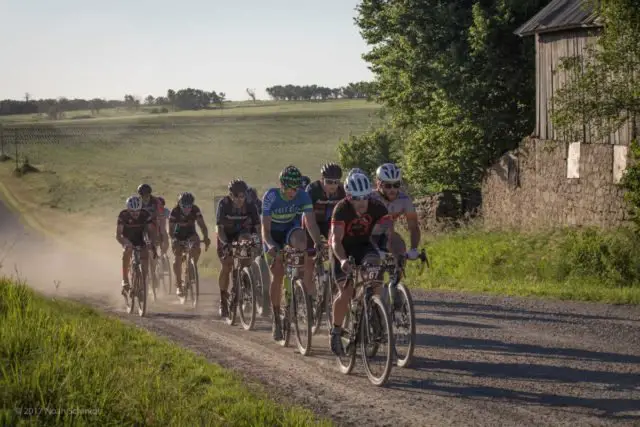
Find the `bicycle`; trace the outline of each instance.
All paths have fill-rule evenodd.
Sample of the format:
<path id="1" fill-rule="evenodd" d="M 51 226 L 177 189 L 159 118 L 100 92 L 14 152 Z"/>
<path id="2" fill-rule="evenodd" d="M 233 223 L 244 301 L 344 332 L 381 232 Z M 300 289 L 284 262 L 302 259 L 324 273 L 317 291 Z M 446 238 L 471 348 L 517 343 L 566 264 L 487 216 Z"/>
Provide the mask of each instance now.
<path id="1" fill-rule="evenodd" d="M 191 299 L 192 307 L 196 310 L 199 296 L 199 275 L 197 266 L 191 254 L 193 248 L 200 245 L 201 241 L 188 240 L 179 242 L 180 246 L 183 248 L 181 258 L 184 274 L 183 287 L 184 285 L 183 296 L 178 297 L 181 304 L 184 305 L 187 299 Z"/>
<path id="2" fill-rule="evenodd" d="M 304 255 L 307 250 L 298 250 L 285 245 L 283 261 L 285 265 L 285 276 L 284 280 L 285 284 L 285 304 L 282 306 L 278 321 L 281 323 L 281 328 L 283 335 L 282 346 L 287 347 L 289 344 L 291 332 L 291 324 L 293 324 L 296 334 L 297 346 L 300 352 L 304 356 L 309 355 L 311 348 L 312 308 L 310 298 L 305 289 L 301 278 L 304 265 Z M 301 337 L 302 334 L 306 334 L 306 337 Z"/>
<path id="3" fill-rule="evenodd" d="M 316 335 L 320 329 L 323 316 L 326 313 L 327 326 L 330 331 L 333 326 L 332 320 L 333 286 L 329 269 L 325 266 L 325 262 L 329 259 L 329 250 L 326 244 L 321 251 L 317 252 L 314 264 L 314 283 L 316 287 L 316 299 L 313 307 L 313 315 L 312 334 Z"/>
<path id="4" fill-rule="evenodd" d="M 162 289 L 165 295 L 171 295 L 173 287 L 172 279 L 173 279 L 170 259 L 167 253 L 162 253 L 159 257 L 155 264 L 156 266 L 156 277 L 158 277 L 158 280 L 162 282 Z"/>
<path id="5" fill-rule="evenodd" d="M 405 253 L 397 262 L 395 257 L 386 251 L 383 262 L 384 268 L 389 274 L 389 283 L 384 285 L 384 294 L 383 301 L 387 304 L 393 329 L 394 345 L 394 354 L 396 358 L 396 363 L 398 367 L 403 368 L 408 367 L 411 361 L 415 349 L 416 333 L 415 311 L 412 297 L 408 288 L 401 281 L 405 274 L 404 266 L 408 256 Z M 399 336 L 407 336 L 406 342 L 407 349 L 403 358 L 398 350 Z M 422 264 L 421 272 L 425 265 L 428 265 L 428 259 L 424 248 L 419 255 Z M 403 331 L 403 335 L 398 333 Z"/>
<path id="6" fill-rule="evenodd" d="M 254 234 L 250 240 L 236 241 L 232 242 L 231 247 L 231 253 L 233 257 L 232 281 L 232 285 L 227 302 L 229 315 L 228 324 L 235 325 L 239 313 L 241 324 L 245 330 L 253 330 L 256 320 L 258 295 L 250 264 L 245 267 L 243 261 L 251 260 L 253 256 L 253 249 L 261 244 L 260 240 L 258 236 Z M 248 308 L 248 315 L 244 312 Z M 239 306 L 240 310 L 236 310 Z"/>
<path id="7" fill-rule="evenodd" d="M 147 287 L 144 282 L 144 278 L 142 270 L 141 251 L 148 250 L 145 246 L 134 246 L 133 248 L 129 273 L 130 279 L 130 286 L 128 292 L 123 292 L 128 314 L 132 314 L 137 305 L 139 317 L 142 317 L 146 315 L 147 301 Z"/>
<path id="8" fill-rule="evenodd" d="M 392 351 L 393 335 L 391 323 L 388 313 L 382 298 L 374 294 L 374 288 L 383 266 L 365 263 L 361 266 L 354 267 L 347 277 L 347 281 L 354 283 L 354 294 L 342 326 L 341 340 L 345 351 L 343 356 L 337 356 L 338 367 L 343 374 L 350 374 L 355 365 L 357 348 L 359 343 L 365 371 L 370 382 L 376 386 L 382 386 L 387 382 L 392 368 Z M 376 376 L 372 369 L 372 362 L 368 359 L 376 357 L 381 346 L 383 345 L 385 357 L 381 374 Z M 349 256 L 349 264 L 355 266 L 355 259 Z"/>

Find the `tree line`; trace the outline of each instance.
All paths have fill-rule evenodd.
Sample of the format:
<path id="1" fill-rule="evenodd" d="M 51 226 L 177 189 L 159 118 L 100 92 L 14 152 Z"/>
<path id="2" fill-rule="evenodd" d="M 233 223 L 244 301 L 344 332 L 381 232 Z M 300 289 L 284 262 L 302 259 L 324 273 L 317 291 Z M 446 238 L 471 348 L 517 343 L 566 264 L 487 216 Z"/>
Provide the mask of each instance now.
<path id="1" fill-rule="evenodd" d="M 371 82 L 362 81 L 360 82 L 353 82 L 345 86 L 337 88 L 331 88 L 323 86 L 313 85 L 295 85 L 289 84 L 284 86 L 280 85 L 273 86 L 266 88 L 266 92 L 272 99 L 280 101 L 305 101 L 320 100 L 337 99 L 341 98 L 346 99 L 370 99 L 375 93 L 375 85 Z"/>
<path id="2" fill-rule="evenodd" d="M 65 112 L 78 111 L 89 111 L 93 114 L 99 114 L 102 109 L 117 108 L 138 109 L 143 105 L 148 106 L 163 107 L 165 112 L 168 111 L 167 107 L 177 110 L 195 110 L 211 108 L 222 108 L 227 96 L 224 92 L 211 91 L 190 88 L 177 90 L 168 89 L 165 95 L 156 97 L 149 95 L 143 100 L 136 96 L 127 93 L 121 100 L 110 100 L 98 98 L 88 99 L 70 99 L 65 97 L 33 100 L 27 92 L 24 100 L 14 100 L 8 99 L 0 101 L 0 115 L 35 114 L 46 114 L 51 120 L 60 119 Z"/>

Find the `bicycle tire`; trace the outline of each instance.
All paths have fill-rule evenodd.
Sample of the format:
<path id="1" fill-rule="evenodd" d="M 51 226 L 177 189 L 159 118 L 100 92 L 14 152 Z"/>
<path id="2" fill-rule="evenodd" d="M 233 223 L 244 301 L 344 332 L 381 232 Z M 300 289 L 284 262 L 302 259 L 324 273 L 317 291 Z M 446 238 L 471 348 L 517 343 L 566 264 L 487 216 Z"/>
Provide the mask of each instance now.
<path id="1" fill-rule="evenodd" d="M 239 279 L 240 270 L 235 268 L 232 270 L 231 291 L 227 300 L 227 306 L 229 315 L 226 323 L 232 326 L 236 324 L 238 316 L 237 313 L 237 303 L 239 296 L 239 288 L 237 284 L 239 282 L 240 278 Z"/>
<path id="2" fill-rule="evenodd" d="M 254 281 L 249 267 L 243 267 L 239 275 L 237 306 L 241 324 L 245 330 L 251 330 L 254 328 L 257 314 L 257 301 Z M 249 306 L 249 317 L 245 317 L 244 308 L 247 303 Z"/>
<path id="3" fill-rule="evenodd" d="M 360 341 L 362 357 L 365 371 L 370 382 L 376 386 L 383 386 L 387 381 L 391 372 L 393 359 L 392 358 L 393 339 L 391 322 L 385 304 L 379 296 L 373 294 L 366 304 L 366 313 L 363 312 L 360 324 Z M 367 354 L 368 331 L 366 330 L 368 322 L 366 320 L 369 316 L 368 311 L 375 309 L 380 317 L 380 322 L 384 332 L 386 332 L 387 339 L 385 344 L 377 343 L 377 350 L 380 350 L 381 345 L 384 345 L 386 352 L 386 359 L 384 369 L 382 375 L 376 377 L 372 372 Z"/>
<path id="4" fill-rule="evenodd" d="M 337 365 L 341 373 L 346 375 L 350 374 L 355 366 L 357 345 L 358 341 L 357 332 L 354 325 L 355 320 L 350 309 L 346 313 L 342 326 L 341 340 L 345 351 L 345 356 L 336 356 Z"/>
<path id="5" fill-rule="evenodd" d="M 191 296 L 192 306 L 196 310 L 199 298 L 199 276 L 197 266 L 191 257 L 189 265 L 189 269 L 191 278 L 189 287 Z"/>
<path id="6" fill-rule="evenodd" d="M 319 268 L 315 268 L 314 271 L 313 282 L 316 289 L 316 298 L 315 305 L 313 308 L 312 334 L 315 335 L 319 332 L 322 324 L 323 315 L 326 309 L 325 299 L 327 286 L 326 281 L 323 281 L 322 285 L 317 284 L 321 281 L 321 276 Z"/>
<path id="7" fill-rule="evenodd" d="M 411 362 L 415 348 L 416 334 L 416 330 L 415 311 L 412 297 L 408 288 L 401 283 L 397 284 L 396 298 L 400 297 L 404 300 L 403 307 L 407 307 L 407 318 L 410 322 L 409 329 L 409 342 L 407 348 L 406 356 L 402 358 L 398 352 L 396 343 L 397 341 L 397 336 L 394 328 L 393 333 L 395 353 L 397 358 L 396 365 L 401 368 L 405 368 L 409 366 Z M 390 306 L 390 308 L 392 327 L 395 328 L 395 318 L 396 314 L 399 314 L 395 308 Z"/>
<path id="8" fill-rule="evenodd" d="M 165 253 L 162 256 L 162 269 L 163 273 L 162 275 L 165 295 L 171 295 L 173 290 L 172 275 L 173 274 L 169 257 Z"/>
<path id="9" fill-rule="evenodd" d="M 310 297 L 306 291 L 301 280 L 297 279 L 294 284 L 292 291 L 294 298 L 293 322 L 296 335 L 297 345 L 301 355 L 306 356 L 310 354 L 311 350 L 312 336 L 312 306 Z M 303 309 L 305 313 L 302 317 L 298 315 L 301 313 L 301 309 Z M 307 333 L 305 337 L 301 336 L 303 332 Z M 301 301 L 297 298 L 301 296 Z"/>
<path id="10" fill-rule="evenodd" d="M 156 302 L 157 300 L 157 293 L 156 288 L 153 283 L 153 276 L 157 277 L 156 278 L 156 284 L 160 285 L 159 284 L 160 279 L 158 273 L 158 267 L 160 263 L 158 261 L 156 257 L 155 261 L 153 258 L 151 261 L 153 264 L 153 269 L 149 268 L 149 273 L 153 274 L 152 275 L 150 283 L 148 287 L 151 288 L 153 301 Z"/>
<path id="11" fill-rule="evenodd" d="M 144 317 L 146 313 L 147 305 L 148 288 L 144 280 L 144 275 L 143 275 L 141 266 L 137 265 L 135 269 L 136 279 L 135 278 L 136 285 L 135 287 L 137 291 L 136 299 L 137 297 L 137 303 L 138 313 L 140 317 Z"/>

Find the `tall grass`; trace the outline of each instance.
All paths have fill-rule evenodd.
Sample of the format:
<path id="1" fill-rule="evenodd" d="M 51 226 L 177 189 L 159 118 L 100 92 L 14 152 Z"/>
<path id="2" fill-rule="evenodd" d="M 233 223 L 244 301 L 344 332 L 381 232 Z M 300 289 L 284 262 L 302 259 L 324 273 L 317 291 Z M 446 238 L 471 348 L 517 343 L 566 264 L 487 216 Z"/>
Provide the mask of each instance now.
<path id="1" fill-rule="evenodd" d="M 549 296 L 564 299 L 573 299 L 619 303 L 640 303 L 640 237 L 631 230 L 622 228 L 616 231 L 605 231 L 593 228 L 558 230 L 534 233 L 502 232 L 489 232 L 473 228 L 468 228 L 448 234 L 427 238 L 426 247 L 430 256 L 432 268 L 421 275 L 416 282 L 418 286 L 426 288 L 459 289 L 517 295 Z M 409 274 L 416 274 L 414 266 Z"/>
<path id="2" fill-rule="evenodd" d="M 2 279 L 0 288 L 0 425 L 38 424 L 116 426 L 124 425 L 191 426 L 290 426 L 331 425 L 315 420 L 310 411 L 296 407 L 287 408 L 275 403 L 262 392 L 249 392 L 233 374 L 189 352 L 126 324 L 99 314 L 94 310 L 78 304 L 65 301 L 53 301 L 40 297 L 23 285 L 17 285 Z"/>

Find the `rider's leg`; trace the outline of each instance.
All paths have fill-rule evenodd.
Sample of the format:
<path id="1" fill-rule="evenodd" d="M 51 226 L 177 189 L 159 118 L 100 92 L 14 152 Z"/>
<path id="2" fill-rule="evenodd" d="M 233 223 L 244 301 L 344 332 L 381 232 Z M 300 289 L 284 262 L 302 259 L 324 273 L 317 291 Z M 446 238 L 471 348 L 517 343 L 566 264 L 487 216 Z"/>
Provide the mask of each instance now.
<path id="1" fill-rule="evenodd" d="M 316 288 L 313 281 L 314 277 L 314 270 L 315 264 L 314 264 L 316 253 L 315 246 L 313 241 L 308 231 L 305 228 L 306 242 L 306 247 L 307 251 L 305 257 L 303 283 L 308 294 L 312 296 L 312 297 L 316 297 Z"/>
<path id="2" fill-rule="evenodd" d="M 315 288 L 313 285 L 312 276 L 307 279 L 307 275 L 308 271 L 313 271 L 313 258 L 309 257 L 307 251 L 307 240 L 305 232 L 302 228 L 295 228 L 290 231 L 288 238 L 288 245 L 297 250 L 303 251 L 305 252 L 304 259 L 303 284 L 307 293 L 310 295 L 315 295 Z M 308 260 L 311 260 L 311 269 L 307 268 L 308 264 Z"/>
<path id="3" fill-rule="evenodd" d="M 176 281 L 176 287 L 179 288 L 182 284 L 182 256 L 183 248 L 177 241 L 176 244 L 173 246 L 174 260 L 173 268 Z"/>
<path id="4" fill-rule="evenodd" d="M 286 239 L 286 233 L 281 231 L 272 230 L 271 234 L 274 241 L 278 246 L 278 252 L 274 259 L 265 254 L 272 276 L 269 290 L 270 294 L 270 300 L 272 309 L 273 333 L 273 338 L 278 341 L 282 339 L 281 325 L 279 321 L 281 300 L 282 296 L 282 288 L 284 276 L 284 269 L 282 255 L 280 251 L 283 247 Z"/>
<path id="5" fill-rule="evenodd" d="M 160 233 L 161 238 L 161 242 L 160 245 L 162 254 L 166 254 L 168 250 L 169 246 L 169 238 L 166 227 L 162 227 Z"/>
<path id="6" fill-rule="evenodd" d="M 196 234 L 191 235 L 188 239 L 189 240 L 197 243 L 194 245 L 191 251 L 191 256 L 193 259 L 195 264 L 197 265 L 201 253 L 201 249 L 199 244 L 200 240 L 199 236 Z"/>
<path id="7" fill-rule="evenodd" d="M 340 262 L 331 255 L 332 261 L 334 279 L 338 289 L 338 293 L 333 302 L 332 308 L 334 325 L 331 331 L 331 335 L 330 346 L 333 353 L 340 355 L 344 353 L 344 349 L 341 340 L 342 325 L 347 312 L 349 308 L 349 303 L 354 294 L 354 289 L 351 283 L 346 283 L 346 274 L 341 270 Z"/>
<path id="8" fill-rule="evenodd" d="M 228 307 L 227 307 L 229 279 L 233 264 L 233 259 L 231 255 L 224 252 L 222 243 L 218 238 L 217 243 L 217 254 L 221 263 L 221 269 L 218 280 L 220 292 L 220 313 L 222 317 L 228 317 Z"/>
<path id="9" fill-rule="evenodd" d="M 123 286 L 129 285 L 129 274 L 130 264 L 132 253 L 132 249 L 124 247 L 122 255 L 122 282 Z"/>

